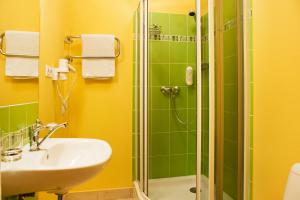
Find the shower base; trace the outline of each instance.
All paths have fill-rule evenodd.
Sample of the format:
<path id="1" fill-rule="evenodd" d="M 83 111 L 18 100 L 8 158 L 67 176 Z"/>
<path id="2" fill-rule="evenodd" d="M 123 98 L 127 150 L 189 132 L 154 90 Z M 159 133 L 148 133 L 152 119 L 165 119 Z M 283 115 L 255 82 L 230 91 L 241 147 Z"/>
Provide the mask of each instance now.
<path id="1" fill-rule="evenodd" d="M 180 177 L 165 178 L 157 179 L 153 179 L 149 180 L 149 198 L 152 200 L 195 200 L 196 195 L 197 194 L 189 192 L 191 187 L 195 187 L 196 181 L 196 176 L 184 176 Z M 208 181 L 207 177 L 203 176 L 202 175 L 202 180 L 201 199 L 206 200 L 208 199 Z M 233 200 L 228 194 L 224 193 L 223 194 L 223 199 L 226 200 Z"/>

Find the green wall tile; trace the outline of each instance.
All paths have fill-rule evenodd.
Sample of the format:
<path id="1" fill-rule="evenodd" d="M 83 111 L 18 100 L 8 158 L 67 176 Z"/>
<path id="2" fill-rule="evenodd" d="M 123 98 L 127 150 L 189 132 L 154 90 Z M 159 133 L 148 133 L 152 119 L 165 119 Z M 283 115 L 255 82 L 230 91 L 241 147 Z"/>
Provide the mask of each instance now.
<path id="1" fill-rule="evenodd" d="M 187 131 L 187 125 L 185 124 L 180 124 L 177 120 L 175 116 L 174 112 L 172 112 L 170 126 L 171 124 L 171 131 L 174 132 L 183 131 Z M 187 109 L 177 109 L 178 114 L 180 117 L 182 121 L 186 122 L 187 120 Z"/>
<path id="2" fill-rule="evenodd" d="M 205 42 L 203 42 L 202 47 L 203 45 L 202 50 L 202 56 L 201 60 L 202 58 L 202 63 L 209 63 L 209 45 L 207 41 Z"/>
<path id="3" fill-rule="evenodd" d="M 195 17 L 188 16 L 187 20 L 188 26 L 188 36 L 196 36 L 196 22 L 194 18 Z"/>
<path id="4" fill-rule="evenodd" d="M 201 75 L 202 81 L 201 79 L 202 83 L 201 84 L 202 88 L 205 87 L 207 87 L 208 89 L 209 83 L 209 78 L 208 80 L 209 76 L 208 78 L 209 74 L 209 70 L 205 69 L 203 70 L 202 71 L 202 77 Z M 202 93 L 205 94 L 207 93 Z"/>
<path id="5" fill-rule="evenodd" d="M 196 48 L 196 42 L 190 42 L 186 45 L 188 45 L 188 63 L 196 64 L 197 60 L 197 56 L 196 51 L 197 53 Z"/>
<path id="6" fill-rule="evenodd" d="M 9 105 L 5 107 L 0 107 L 0 130 L 1 128 L 3 133 L 9 133 L 13 136 L 11 132 L 17 131 L 35 123 L 35 122 L 38 117 L 38 103 L 24 103 L 26 104 L 10 105 Z M 17 142 L 13 140 L 9 142 L 9 144 L 5 141 L 7 148 L 13 148 L 15 143 Z M 17 141 L 19 142 L 17 143 L 22 142 L 22 144 L 26 144 L 28 141 L 28 137 L 24 136 L 23 141 Z M 15 137 L 10 137 L 10 140 L 14 138 Z"/>
<path id="7" fill-rule="evenodd" d="M 180 176 L 196 173 L 196 97 L 197 93 L 196 82 L 196 42 L 184 42 L 174 41 L 170 42 L 164 41 L 150 41 L 149 56 L 151 64 L 150 69 L 151 90 L 150 94 L 151 98 L 149 100 L 151 104 L 150 115 L 150 164 L 150 178 L 160 178 L 174 176 Z M 155 23 L 162 26 L 163 34 L 169 27 L 171 35 L 184 35 L 195 36 L 195 22 L 193 18 L 186 15 L 158 13 L 152 13 L 150 20 L 150 24 Z M 176 105 L 180 118 L 188 124 L 180 124 L 176 119 L 173 111 L 171 109 L 169 97 L 161 95 L 159 88 L 164 85 L 167 86 L 180 86 L 180 95 L 176 97 Z M 204 163 L 203 167 L 205 172 L 208 172 L 208 114 L 208 110 L 203 110 L 204 115 L 207 119 L 204 119 L 202 130 L 206 133 L 205 140 L 207 144 L 203 145 L 206 152 L 203 158 Z M 194 85 L 188 88 L 185 83 L 185 71 L 187 66 L 192 66 L 194 70 Z M 204 103 L 204 107 L 208 109 L 208 87 L 203 87 Z M 204 85 L 208 86 L 208 70 L 203 70 L 202 80 Z M 204 49 L 204 61 L 208 62 L 208 43 L 203 45 Z M 206 25 L 203 29 L 207 34 L 207 15 L 203 20 Z"/>
<path id="8" fill-rule="evenodd" d="M 238 132 L 237 128 L 238 118 L 236 113 L 225 113 L 224 116 L 224 138 L 228 140 L 235 141 L 237 141 Z"/>
<path id="9" fill-rule="evenodd" d="M 188 130 L 191 131 L 195 131 L 197 128 L 196 123 L 197 125 L 197 110 L 195 109 L 188 109 Z"/>
<path id="10" fill-rule="evenodd" d="M 156 134 L 151 134 L 151 140 L 150 144 L 151 144 L 150 148 L 151 156 L 158 156 L 165 155 L 169 155 L 170 151 L 170 134 L 162 133 L 154 133 Z"/>
<path id="11" fill-rule="evenodd" d="M 150 25 L 155 24 L 157 24 L 161 26 L 162 30 L 162 34 L 164 34 L 168 35 L 170 32 L 170 23 L 169 14 L 165 13 L 153 13 L 152 12 L 151 17 Z"/>
<path id="12" fill-rule="evenodd" d="M 224 58 L 224 84 L 237 84 L 238 71 L 237 60 L 237 56 L 234 56 L 230 57 Z"/>
<path id="13" fill-rule="evenodd" d="M 230 56 L 236 56 L 237 54 L 237 29 L 236 27 L 234 28 L 224 32 L 223 37 L 224 35 L 224 41 L 223 39 L 224 47 L 224 58 L 226 58 Z"/>
<path id="14" fill-rule="evenodd" d="M 170 62 L 173 63 L 187 63 L 187 42 L 170 42 Z"/>
<path id="15" fill-rule="evenodd" d="M 169 56 L 170 42 L 166 41 L 152 41 L 150 42 L 151 48 L 150 46 L 151 56 L 151 62 L 154 63 L 169 63 Z"/>
<path id="16" fill-rule="evenodd" d="M 202 128 L 203 130 L 208 132 L 209 128 L 209 110 L 207 109 L 203 109 L 202 112 L 202 120 L 201 118 L 202 122 Z"/>
<path id="17" fill-rule="evenodd" d="M 150 72 L 151 70 L 150 78 L 152 82 L 152 86 L 169 86 L 170 77 L 169 74 L 169 64 L 167 63 L 165 64 L 154 64 L 150 65 L 151 69 Z"/>
<path id="18" fill-rule="evenodd" d="M 7 106 L 2 106 L 4 107 L 0 107 L 0 136 L 4 133 L 8 133 L 9 131 L 9 107 Z"/>
<path id="19" fill-rule="evenodd" d="M 223 185 L 224 191 L 234 199 L 236 199 L 237 193 L 237 189 L 236 191 L 237 185 L 237 178 L 236 170 L 228 169 L 229 168 L 224 168 L 224 172 Z"/>
<path id="20" fill-rule="evenodd" d="M 209 166 L 208 168 L 209 162 L 208 156 L 204 155 L 203 157 L 202 155 L 202 160 L 201 173 L 207 177 L 208 177 L 209 171 Z"/>
<path id="21" fill-rule="evenodd" d="M 190 131 L 192 132 L 188 132 L 188 153 L 195 154 L 196 154 L 196 147 L 197 141 L 196 143 L 197 139 L 197 136 L 195 131 Z"/>
<path id="22" fill-rule="evenodd" d="M 188 165 L 188 159 L 187 155 L 172 155 L 170 159 L 170 175 L 173 176 L 183 176 L 189 174 L 187 173 Z"/>
<path id="23" fill-rule="evenodd" d="M 170 34 L 173 35 L 187 35 L 187 19 L 188 15 L 176 14 L 170 14 Z"/>
<path id="24" fill-rule="evenodd" d="M 197 164 L 196 159 L 196 154 L 188 154 L 188 175 L 195 175 L 196 173 Z"/>
<path id="25" fill-rule="evenodd" d="M 202 27 L 201 25 L 201 30 L 203 34 L 203 35 L 207 35 L 208 33 L 208 14 L 205 14 L 205 15 L 201 17 L 201 21 Z"/>
<path id="26" fill-rule="evenodd" d="M 16 131 L 24 127 L 26 127 L 27 123 L 26 125 L 27 106 L 26 104 L 24 105 L 19 105 L 11 106 L 10 109 L 10 131 Z"/>
<path id="27" fill-rule="evenodd" d="M 224 0 L 223 5 L 224 5 L 223 14 L 223 18 L 225 22 L 229 20 L 235 19 L 236 17 L 237 8 L 236 4 L 236 0 Z"/>
<path id="28" fill-rule="evenodd" d="M 237 85 L 225 85 L 224 88 L 224 110 L 228 112 L 235 113 L 237 112 L 238 106 L 237 108 L 238 96 L 238 91 Z"/>
<path id="29" fill-rule="evenodd" d="M 188 108 L 196 108 L 197 106 L 197 89 L 195 85 L 191 86 L 193 87 L 188 87 Z"/>
<path id="30" fill-rule="evenodd" d="M 26 105 L 27 109 L 27 125 L 31 125 L 35 123 L 38 118 L 38 111 L 39 113 L 38 107 L 38 103 L 31 103 L 33 104 L 28 104 Z"/>
<path id="31" fill-rule="evenodd" d="M 188 136 L 186 132 L 172 132 L 170 135 L 171 146 L 170 146 L 171 151 L 171 155 L 174 154 L 186 154 L 188 150 L 188 140 L 187 142 Z"/>
<path id="32" fill-rule="evenodd" d="M 151 108 L 154 109 L 169 109 L 170 104 L 170 100 L 169 96 L 167 96 L 161 93 L 160 87 L 151 87 L 151 98 L 152 96 L 151 104 L 152 102 Z"/>
<path id="33" fill-rule="evenodd" d="M 235 141 L 230 141 L 225 139 L 224 144 L 224 163 L 225 167 L 230 168 L 233 170 L 236 170 L 237 168 L 237 161 L 238 157 L 237 151 L 238 153 L 237 147 L 238 149 L 237 142 Z"/>
<path id="34" fill-rule="evenodd" d="M 171 64 L 170 67 L 170 84 L 173 86 L 186 86 L 186 80 L 185 82 L 186 74 L 186 69 L 188 65 L 186 64 Z"/>
<path id="35" fill-rule="evenodd" d="M 208 156 L 209 154 L 209 135 L 208 131 L 203 131 L 202 136 L 202 142 L 203 140 L 202 147 L 202 154 Z"/>
<path id="36" fill-rule="evenodd" d="M 170 128 L 169 130 L 170 121 L 169 119 L 170 117 L 170 111 L 168 110 L 152 110 L 151 113 L 151 132 L 169 132 Z"/>
<path id="37" fill-rule="evenodd" d="M 150 157 L 150 177 L 155 179 L 156 178 L 162 178 L 169 177 L 170 172 L 169 168 L 170 168 L 169 156 L 156 156 L 154 157 Z"/>

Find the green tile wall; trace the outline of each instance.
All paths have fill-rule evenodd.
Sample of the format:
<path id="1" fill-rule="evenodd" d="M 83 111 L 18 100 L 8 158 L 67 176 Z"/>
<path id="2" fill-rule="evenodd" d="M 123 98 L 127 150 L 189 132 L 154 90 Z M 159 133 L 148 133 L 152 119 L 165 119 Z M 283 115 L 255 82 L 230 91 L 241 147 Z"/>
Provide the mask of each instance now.
<path id="1" fill-rule="evenodd" d="M 184 42 L 168 40 L 149 40 L 149 94 L 150 140 L 149 158 L 150 178 L 159 178 L 195 174 L 196 164 L 196 83 L 191 87 L 187 87 L 184 82 L 184 73 L 185 67 L 189 65 L 194 68 L 194 74 L 196 75 L 196 42 Z M 224 85 L 225 97 L 224 102 L 225 136 L 224 151 L 225 164 L 224 171 L 224 191 L 235 199 L 236 197 L 237 141 L 237 73 L 237 32 L 235 24 L 235 15 L 236 5 L 234 0 L 229 0 L 226 4 L 228 7 L 224 13 L 224 20 L 226 27 L 224 33 Z M 162 13 L 150 13 L 150 24 L 159 24 L 162 28 L 162 34 L 167 35 L 195 36 L 195 24 L 194 19 L 185 15 Z M 209 106 L 208 91 L 208 67 L 203 67 L 202 72 L 202 164 L 202 173 L 208 177 L 208 110 Z M 177 122 L 174 117 L 171 108 L 171 103 L 169 98 L 161 94 L 159 88 L 162 86 L 180 86 L 181 90 L 180 96 L 176 100 L 179 113 L 182 119 L 188 122 L 188 125 L 182 125 Z M 201 18 L 202 27 L 202 63 L 207 64 L 209 60 L 207 35 L 208 33 L 208 17 L 206 15 Z M 253 78 L 251 75 L 251 88 L 253 88 Z M 248 53 L 253 56 L 252 47 Z M 249 118 L 253 120 L 253 112 Z M 251 145 L 251 155 L 253 155 L 253 150 Z M 250 25 L 253 19 L 249 19 Z M 139 86 L 134 85 L 133 89 Z M 252 185 L 252 178 L 249 185 Z M 136 133 L 136 129 L 132 132 Z"/>
<path id="2" fill-rule="evenodd" d="M 172 39 L 172 37 L 182 37 L 195 36 L 195 20 L 187 15 L 164 13 L 150 13 L 150 19 L 149 24 L 159 24 L 162 28 L 162 35 L 171 35 L 171 38 L 163 40 L 157 40 L 151 39 L 149 42 L 149 72 L 150 76 L 149 85 L 149 104 L 150 129 L 149 140 L 149 158 L 150 178 L 159 178 L 181 176 L 195 174 L 196 166 L 196 45 L 195 41 L 191 41 Z M 176 121 L 171 106 L 170 98 L 163 95 L 160 91 L 160 86 L 179 86 L 181 91 L 179 96 L 176 99 L 176 106 L 180 116 L 187 124 L 183 125 Z M 188 87 L 185 83 L 185 70 L 187 66 L 191 66 L 194 70 L 194 85 Z"/>
<path id="3" fill-rule="evenodd" d="M 27 143 L 29 138 L 28 137 L 26 128 L 33 125 L 38 117 L 38 103 L 34 102 L 32 103 L 28 103 L 15 105 L 1 106 L 0 107 L 0 133 L 2 145 L 3 148 L 11 148 L 16 146 L 17 145 L 22 144 L 26 144 Z M 9 138 L 15 138 L 16 135 L 21 137 L 16 137 L 16 141 L 12 141 L 12 143 L 8 143 Z M 24 130 L 21 133 L 20 130 Z M 22 141 L 18 140 L 22 138 Z"/>
<path id="4" fill-rule="evenodd" d="M 37 101 L 32 103 L 28 103 L 15 105 L 0 106 L 0 135 L 1 145 L 4 150 L 10 148 L 20 147 L 26 144 L 29 140 L 28 131 L 28 127 L 32 126 L 36 121 L 38 117 L 38 105 Z M 16 195 L 11 197 L 1 198 L 7 200 L 17 200 L 18 198 Z M 26 200 L 32 200 L 36 198 L 26 198 Z"/>
<path id="5" fill-rule="evenodd" d="M 208 16 L 207 14 L 201 17 L 201 32 L 202 36 L 201 49 L 202 56 L 201 54 L 202 64 L 202 86 L 201 84 L 202 90 L 202 113 L 201 111 L 202 119 L 202 139 L 201 137 L 202 144 L 201 159 L 202 163 L 201 168 L 202 175 L 204 175 L 208 177 L 209 169 L 209 165 L 208 167 L 209 161 L 209 54 L 208 45 L 209 47 L 208 38 Z"/>
<path id="6" fill-rule="evenodd" d="M 237 0 L 226 0 L 223 15 L 224 25 L 223 38 L 223 46 L 224 50 L 223 59 L 224 70 L 223 79 L 224 101 L 224 159 L 224 166 L 223 171 L 224 175 L 223 180 L 223 189 L 225 193 L 226 193 L 234 199 L 238 198 L 237 197 L 237 184 L 238 152 L 238 129 L 237 131 L 238 123 L 238 81 L 237 76 L 238 72 L 237 53 L 238 49 L 237 48 L 237 28 L 236 24 L 237 20 L 236 12 L 237 8 Z"/>

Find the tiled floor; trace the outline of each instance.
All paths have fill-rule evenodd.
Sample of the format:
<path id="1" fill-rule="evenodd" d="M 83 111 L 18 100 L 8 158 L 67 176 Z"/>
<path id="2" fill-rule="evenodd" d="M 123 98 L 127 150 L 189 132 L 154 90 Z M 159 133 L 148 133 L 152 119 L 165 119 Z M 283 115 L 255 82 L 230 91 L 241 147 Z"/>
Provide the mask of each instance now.
<path id="1" fill-rule="evenodd" d="M 64 200 L 134 200 L 133 196 L 133 192 L 132 188 L 127 188 L 123 189 L 117 189 L 101 191 L 87 192 L 80 192 L 67 194 L 64 198 Z"/>

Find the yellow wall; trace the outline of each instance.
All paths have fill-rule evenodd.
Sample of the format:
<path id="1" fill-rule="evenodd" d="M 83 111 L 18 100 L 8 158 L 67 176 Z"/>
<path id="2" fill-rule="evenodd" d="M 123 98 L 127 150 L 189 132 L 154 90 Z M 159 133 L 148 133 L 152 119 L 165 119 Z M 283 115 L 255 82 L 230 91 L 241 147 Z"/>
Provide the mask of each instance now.
<path id="1" fill-rule="evenodd" d="M 43 121 L 60 121 L 65 120 L 69 122 L 69 129 L 55 136 L 61 136 L 104 139 L 109 142 L 113 150 L 113 155 L 108 165 L 101 173 L 91 180 L 74 189 L 77 190 L 97 190 L 105 188 L 132 187 L 132 161 L 131 148 L 132 144 L 131 115 L 132 60 L 133 38 L 132 32 L 133 28 L 133 15 L 134 11 L 137 7 L 137 2 L 134 0 L 116 1 L 94 0 L 83 1 L 79 0 L 41 0 L 41 62 L 43 69 L 45 64 L 56 65 L 59 58 L 65 56 L 64 51 L 63 38 L 70 34 L 75 35 L 85 33 L 114 34 L 121 40 L 121 56 L 118 58 L 116 68 L 116 76 L 113 80 L 103 81 L 84 80 L 81 76 L 81 64 L 77 62 L 73 63 L 77 70 L 79 75 L 77 80 L 76 87 L 71 97 L 67 114 L 63 117 L 60 113 L 59 106 L 52 81 L 42 76 L 40 83 L 40 116 Z M 42 199 L 47 199 L 46 194 L 40 194 Z"/>
<path id="2" fill-rule="evenodd" d="M 59 121 L 65 120 L 66 116 L 61 116 L 59 108 L 59 103 L 54 86 L 52 80 L 44 76 L 45 66 L 47 65 L 54 66 L 58 66 L 58 60 L 65 56 L 65 51 L 64 40 L 65 36 L 69 34 L 69 21 L 67 9 L 68 7 L 68 0 L 40 0 L 41 8 L 41 12 L 40 16 L 41 26 L 40 30 L 41 34 L 40 51 L 40 65 L 42 74 L 40 75 L 39 92 L 39 101 L 40 103 L 39 116 L 43 122 Z M 56 135 L 57 136 L 65 136 L 63 135 Z"/>
<path id="3" fill-rule="evenodd" d="M 254 0 L 253 5 L 253 14 L 254 58 L 254 169 L 253 182 L 254 200 L 282 200 L 284 191 L 290 168 L 295 163 L 300 161 L 300 130 L 299 126 L 300 120 L 299 116 L 300 110 L 300 75 L 300 25 L 299 21 L 300 17 L 300 0 L 281 1 L 277 0 Z"/>
<path id="4" fill-rule="evenodd" d="M 0 0 L 0 34 L 8 30 L 13 30 L 32 31 L 39 32 L 39 0 L 28 0 L 24 1 L 16 0 Z M 1 55 L 0 58 L 0 86 L 1 90 L 0 95 L 0 106 L 3 105 L 15 104 L 27 102 L 38 101 L 38 79 L 26 80 L 16 80 L 12 78 L 5 76 L 5 57 Z"/>
<path id="5" fill-rule="evenodd" d="M 192 10 L 196 10 L 196 0 L 153 0 L 149 1 L 149 8 L 150 12 L 160 12 L 173 13 L 184 14 L 188 14 L 188 12 Z M 202 15 L 206 13 L 207 13 L 207 9 L 208 1 L 206 0 L 201 0 L 201 13 Z"/>
<path id="6" fill-rule="evenodd" d="M 112 158 L 102 173 L 74 190 L 96 190 L 102 188 L 132 187 L 132 133 L 131 126 L 132 122 L 131 115 L 132 60 L 133 52 L 133 15 L 137 5 L 137 0 L 125 0 L 121 1 L 115 0 L 88 0 L 84 1 L 78 0 L 72 0 L 69 5 L 71 18 L 71 34 L 74 35 L 85 33 L 114 34 L 121 40 L 121 56 L 117 59 L 116 70 L 116 77 L 111 80 L 105 81 L 101 81 L 85 80 L 81 78 L 81 65 L 76 62 L 76 67 L 80 74 L 77 85 L 70 102 L 70 116 L 69 120 L 70 126 L 69 135 L 73 137 L 82 137 L 103 139 L 109 142 L 113 151 Z"/>
<path id="7" fill-rule="evenodd" d="M 40 41 L 40 65 L 42 74 L 40 75 L 39 88 L 39 116 L 42 121 L 46 123 L 55 121 L 59 122 L 67 120 L 67 116 L 63 116 L 60 114 L 58 98 L 57 97 L 52 80 L 44 76 L 45 67 L 46 65 L 57 66 L 59 59 L 65 57 L 64 40 L 65 36 L 69 34 L 69 21 L 68 14 L 67 10 L 69 1 L 65 0 L 40 0 L 40 8 L 41 12 L 40 17 L 40 35 L 41 33 Z M 53 200 L 57 199 L 54 194 L 43 193 L 39 193 L 39 200 Z M 67 136 L 62 130 L 60 133 L 56 133 L 54 137 L 63 137 Z"/>

